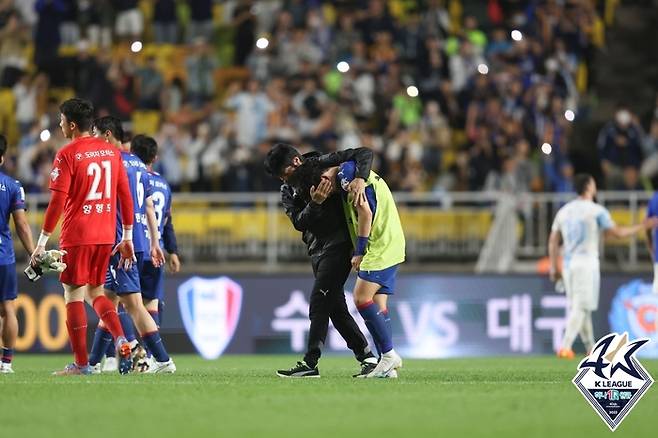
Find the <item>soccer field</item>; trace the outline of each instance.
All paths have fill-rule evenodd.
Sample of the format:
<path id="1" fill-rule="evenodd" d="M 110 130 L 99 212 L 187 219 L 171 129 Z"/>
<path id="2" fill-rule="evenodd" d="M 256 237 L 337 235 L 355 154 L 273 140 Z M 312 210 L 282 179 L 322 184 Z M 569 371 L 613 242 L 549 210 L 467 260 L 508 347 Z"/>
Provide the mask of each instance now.
<path id="1" fill-rule="evenodd" d="M 387 436 L 421 436 L 580 437 L 611 433 L 570 382 L 575 374 L 576 361 L 559 361 L 549 357 L 442 360 L 406 360 L 398 380 L 364 380 L 351 378 L 357 363 L 346 357 L 324 357 L 320 364 L 322 378 L 303 380 L 281 379 L 274 374 L 275 368 L 291 366 L 297 358 L 292 356 L 227 356 L 211 363 L 194 356 L 176 356 L 179 372 L 174 375 L 106 375 L 62 378 L 50 376 L 50 372 L 64 365 L 70 356 L 18 355 L 15 360 L 16 375 L 0 375 L 1 410 L 0 419 L 2 437 L 114 436 L 171 437 L 192 436 L 260 436 L 275 437 L 314 436 L 365 437 L 383 433 Z M 655 432 L 655 412 L 658 405 L 658 391 L 652 387 L 617 430 L 616 437 L 646 437 Z M 658 361 L 642 360 L 652 376 L 658 375 Z"/>

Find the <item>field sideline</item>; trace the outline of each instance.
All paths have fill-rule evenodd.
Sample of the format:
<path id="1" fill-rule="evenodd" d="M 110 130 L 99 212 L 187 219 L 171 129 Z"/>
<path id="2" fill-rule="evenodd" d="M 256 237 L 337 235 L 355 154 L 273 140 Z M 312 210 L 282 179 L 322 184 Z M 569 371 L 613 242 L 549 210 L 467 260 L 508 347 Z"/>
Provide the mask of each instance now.
<path id="1" fill-rule="evenodd" d="M 265 436 L 269 437 L 366 436 L 384 433 L 394 436 L 421 436 L 580 437 L 611 433 L 569 381 L 575 376 L 576 361 L 559 361 L 548 357 L 441 360 L 406 360 L 398 380 L 357 380 L 350 377 L 356 370 L 356 362 L 346 357 L 324 357 L 320 364 L 322 378 L 301 381 L 278 378 L 272 370 L 292 365 L 297 358 L 292 356 L 227 356 L 211 363 L 194 356 L 175 356 L 179 372 L 174 375 L 111 375 L 59 378 L 50 376 L 49 372 L 65 365 L 70 356 L 18 355 L 15 360 L 16 375 L 0 375 L 1 410 L 0 429 L 5 437 L 123 436 L 156 437 Z M 641 437 L 653 435 L 657 427 L 655 413 L 658 402 L 658 390 L 652 387 L 613 435 L 617 437 Z M 642 360 L 653 377 L 658 376 L 658 361 Z"/>

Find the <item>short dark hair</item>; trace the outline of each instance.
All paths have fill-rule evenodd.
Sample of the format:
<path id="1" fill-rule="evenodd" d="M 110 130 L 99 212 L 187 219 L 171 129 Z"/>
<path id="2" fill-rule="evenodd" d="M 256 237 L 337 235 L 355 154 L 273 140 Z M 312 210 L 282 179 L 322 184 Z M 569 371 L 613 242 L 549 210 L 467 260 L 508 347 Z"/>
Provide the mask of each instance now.
<path id="1" fill-rule="evenodd" d="M 292 174 L 288 179 L 287 183 L 297 191 L 306 201 L 310 201 L 310 190 L 312 186 L 317 187 L 320 183 L 324 172 L 327 168 L 323 168 L 317 160 L 307 160 L 302 163 Z"/>
<path id="2" fill-rule="evenodd" d="M 8 147 L 6 138 L 4 135 L 0 134 L 0 158 L 2 158 L 6 152 Z"/>
<path id="3" fill-rule="evenodd" d="M 301 157 L 301 155 L 292 145 L 284 143 L 277 143 L 268 153 L 264 161 L 265 171 L 270 175 L 276 177 L 281 177 L 285 168 L 291 165 L 295 157 Z"/>
<path id="4" fill-rule="evenodd" d="M 121 120 L 115 117 L 111 116 L 105 116 L 94 120 L 93 125 L 94 128 L 101 133 L 105 133 L 106 131 L 110 131 L 116 140 L 122 142 L 124 137 L 124 132 Z"/>
<path id="5" fill-rule="evenodd" d="M 156 140 L 152 137 L 141 134 L 134 136 L 131 142 L 131 152 L 137 156 L 147 165 L 151 165 L 157 156 L 158 148 Z"/>
<path id="6" fill-rule="evenodd" d="M 578 195 L 583 195 L 586 190 L 588 185 L 593 179 L 592 175 L 585 173 L 581 173 L 574 176 L 574 189 Z"/>
<path id="7" fill-rule="evenodd" d="M 61 113 L 65 116 L 68 121 L 75 123 L 81 132 L 87 131 L 90 129 L 93 118 L 94 110 L 92 103 L 87 100 L 76 98 L 72 98 L 62 103 L 59 108 Z"/>

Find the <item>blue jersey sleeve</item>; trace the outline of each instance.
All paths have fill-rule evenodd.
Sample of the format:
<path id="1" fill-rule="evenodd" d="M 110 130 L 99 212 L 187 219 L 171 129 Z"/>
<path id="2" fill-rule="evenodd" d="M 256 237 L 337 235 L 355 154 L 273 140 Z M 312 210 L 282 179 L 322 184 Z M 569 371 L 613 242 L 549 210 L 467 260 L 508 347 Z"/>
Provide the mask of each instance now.
<path id="1" fill-rule="evenodd" d="M 165 249 L 169 254 L 177 254 L 178 252 L 177 241 L 175 233 L 172 219 L 171 215 L 167 215 L 165 223 L 163 233 L 163 241 Z"/>
<path id="2" fill-rule="evenodd" d="M 355 179 L 356 173 L 356 163 L 353 161 L 348 161 L 343 163 L 339 167 L 338 180 L 343 191 L 348 191 L 348 187 L 351 182 Z"/>
<path id="3" fill-rule="evenodd" d="M 19 181 L 15 181 L 15 183 L 12 192 L 11 205 L 9 211 L 12 212 L 18 210 L 26 210 L 25 197 L 25 192 Z"/>
<path id="4" fill-rule="evenodd" d="M 649 202 L 647 210 L 647 217 L 654 217 L 658 216 L 658 193 L 656 193 Z"/>

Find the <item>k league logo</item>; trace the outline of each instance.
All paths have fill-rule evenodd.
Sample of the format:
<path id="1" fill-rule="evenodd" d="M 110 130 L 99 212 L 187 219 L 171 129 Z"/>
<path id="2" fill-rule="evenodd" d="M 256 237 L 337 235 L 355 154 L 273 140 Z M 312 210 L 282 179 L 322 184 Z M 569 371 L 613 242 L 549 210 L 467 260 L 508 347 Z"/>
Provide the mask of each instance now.
<path id="1" fill-rule="evenodd" d="M 578 367 L 580 371 L 573 380 L 574 384 L 613 432 L 628 414 L 653 383 L 653 379 L 635 357 L 636 352 L 650 340 L 640 339 L 629 342 L 627 333 L 620 334 L 612 333 L 599 340 L 590 355 L 583 360 Z"/>
<path id="2" fill-rule="evenodd" d="M 198 277 L 193 277 L 179 286 L 178 295 L 181 313 L 185 328 L 192 342 L 203 358 L 211 360 L 218 358 L 226 348 L 234 335 L 240 316 L 242 297 L 242 289 L 240 285 L 227 277 L 222 277 L 214 279 L 206 279 Z"/>

